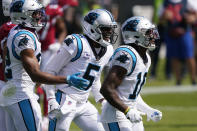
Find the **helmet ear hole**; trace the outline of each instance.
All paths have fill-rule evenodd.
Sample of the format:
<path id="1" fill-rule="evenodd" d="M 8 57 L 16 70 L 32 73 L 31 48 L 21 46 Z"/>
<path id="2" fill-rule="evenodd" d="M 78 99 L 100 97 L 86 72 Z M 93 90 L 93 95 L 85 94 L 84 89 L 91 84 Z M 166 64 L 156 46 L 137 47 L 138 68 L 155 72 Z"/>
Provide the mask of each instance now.
<path id="1" fill-rule="evenodd" d="M 139 36 L 133 36 L 138 39 L 139 39 Z"/>

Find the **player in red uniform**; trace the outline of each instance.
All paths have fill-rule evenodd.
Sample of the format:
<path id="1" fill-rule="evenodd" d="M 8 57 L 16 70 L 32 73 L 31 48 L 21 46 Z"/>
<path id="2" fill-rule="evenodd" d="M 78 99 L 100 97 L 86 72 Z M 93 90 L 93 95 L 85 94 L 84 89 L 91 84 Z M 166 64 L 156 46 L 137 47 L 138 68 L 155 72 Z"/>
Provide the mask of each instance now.
<path id="1" fill-rule="evenodd" d="M 44 27 L 40 33 L 39 31 L 40 36 L 40 40 L 42 44 L 41 49 L 42 47 L 42 59 L 41 68 L 43 68 L 46 63 L 49 59 L 54 53 L 55 52 L 59 49 L 61 41 L 62 43 L 66 35 L 66 30 L 63 19 L 63 9 L 57 4 L 49 4 L 46 8 L 46 13 L 48 20 L 46 25 L 45 28 Z"/>

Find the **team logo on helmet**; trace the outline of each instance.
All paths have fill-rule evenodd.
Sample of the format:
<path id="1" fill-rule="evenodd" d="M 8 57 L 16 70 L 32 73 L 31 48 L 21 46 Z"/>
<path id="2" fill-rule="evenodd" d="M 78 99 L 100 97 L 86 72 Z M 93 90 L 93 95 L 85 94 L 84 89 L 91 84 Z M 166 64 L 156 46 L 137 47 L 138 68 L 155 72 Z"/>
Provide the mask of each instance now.
<path id="1" fill-rule="evenodd" d="M 127 23 L 123 28 L 124 31 L 136 31 L 137 27 L 138 24 L 140 20 L 132 20 L 128 22 Z"/>
<path id="2" fill-rule="evenodd" d="M 89 14 L 85 16 L 84 20 L 90 24 L 93 25 L 94 22 L 98 17 L 100 15 L 94 12 L 90 12 Z"/>
<path id="3" fill-rule="evenodd" d="M 17 1 L 16 3 L 15 1 L 11 7 L 10 12 L 22 12 L 22 8 L 24 3 L 23 1 Z"/>

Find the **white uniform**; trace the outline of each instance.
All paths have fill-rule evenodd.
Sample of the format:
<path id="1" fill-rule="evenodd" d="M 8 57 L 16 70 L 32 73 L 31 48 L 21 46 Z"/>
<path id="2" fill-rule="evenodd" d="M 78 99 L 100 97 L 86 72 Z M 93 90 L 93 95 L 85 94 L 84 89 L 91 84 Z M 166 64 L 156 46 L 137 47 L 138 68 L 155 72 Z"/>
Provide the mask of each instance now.
<path id="1" fill-rule="evenodd" d="M 6 126 L 5 117 L 5 112 L 1 106 L 0 107 L 0 126 L 2 130 L 6 130 Z M 1 80 L 0 81 L 0 91 L 5 84 L 5 82 Z"/>
<path id="2" fill-rule="evenodd" d="M 38 97 L 34 92 L 34 88 L 35 84 L 31 79 L 27 72 L 25 70 L 20 59 L 20 52 L 26 49 L 33 49 L 35 52 L 35 56 L 37 57 L 38 61 L 40 61 L 41 51 L 41 46 L 36 34 L 19 26 L 16 26 L 10 31 L 7 42 L 7 54 L 6 59 L 5 74 L 8 81 L 4 87 L 2 89 L 0 93 L 0 106 L 1 106 L 7 111 L 6 116 L 7 121 L 6 122 L 9 128 L 14 128 L 19 131 L 34 130 L 40 130 L 41 122 L 41 112 L 39 104 L 37 102 Z M 13 129 L 8 129 L 8 131 L 10 131 Z"/>
<path id="3" fill-rule="evenodd" d="M 91 47 L 85 36 L 77 34 L 72 34 L 65 39 L 64 43 L 52 61 L 50 61 L 46 68 L 47 72 L 57 75 L 61 75 L 65 76 L 80 72 L 82 72 L 82 77 L 86 79 L 90 82 L 89 86 L 85 88 L 79 88 L 67 85 L 68 84 L 56 85 L 57 93 L 61 94 L 61 98 L 56 97 L 56 99 L 60 104 L 63 115 L 56 121 L 50 121 L 50 125 L 49 128 L 55 130 L 63 130 L 68 131 L 72 120 L 83 130 L 88 131 L 92 131 L 103 130 L 102 124 L 98 120 L 98 112 L 94 106 L 90 103 L 88 101 L 89 92 L 91 91 L 95 97 L 96 102 L 104 97 L 99 92 L 101 85 L 100 80 L 101 72 L 103 68 L 108 62 L 113 53 L 113 47 L 110 45 L 105 48 L 103 47 L 95 50 L 91 48 Z M 99 59 L 95 57 L 94 52 L 98 54 L 101 58 Z M 56 124 L 56 129 L 54 128 Z"/>
<path id="4" fill-rule="evenodd" d="M 146 54 L 149 61 L 145 64 L 144 64 L 143 60 L 136 50 L 130 46 L 123 45 L 118 48 L 117 48 L 110 62 L 110 66 L 117 65 L 122 67 L 126 69 L 127 70 L 127 74 L 121 84 L 117 89 L 118 94 L 121 100 L 127 105 L 131 107 L 136 108 L 136 99 L 141 90 L 141 89 L 144 84 L 146 80 L 146 76 L 151 63 L 150 55 Z M 142 122 L 135 124 L 130 122 L 123 113 L 118 110 L 112 106 L 108 103 L 106 103 L 103 108 L 102 110 L 101 119 L 104 124 L 105 129 L 108 130 L 112 131 L 113 130 L 118 129 L 126 131 L 140 131 L 144 130 L 143 128 L 143 124 Z"/>

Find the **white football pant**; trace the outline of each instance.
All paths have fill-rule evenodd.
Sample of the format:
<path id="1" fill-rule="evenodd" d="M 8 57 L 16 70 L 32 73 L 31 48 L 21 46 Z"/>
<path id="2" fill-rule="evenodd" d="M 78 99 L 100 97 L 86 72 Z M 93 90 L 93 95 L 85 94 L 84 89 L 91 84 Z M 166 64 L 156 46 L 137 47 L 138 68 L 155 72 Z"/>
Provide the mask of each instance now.
<path id="1" fill-rule="evenodd" d="M 104 131 L 103 127 L 101 122 L 99 122 L 99 114 L 96 108 L 89 102 L 79 103 L 67 95 L 63 93 L 60 91 L 59 90 L 56 94 L 56 99 L 58 103 L 60 103 L 62 114 L 60 117 L 60 118 L 54 120 L 50 120 L 49 125 L 49 131 L 69 131 L 70 125 L 73 120 L 77 126 L 84 131 Z"/>
<path id="2" fill-rule="evenodd" d="M 37 101 L 38 100 L 31 99 L 33 100 L 27 99 L 22 101 L 21 101 L 17 103 L 7 106 L 3 107 L 5 112 L 6 112 L 5 117 L 6 121 L 6 125 L 7 131 L 41 131 L 41 119 L 42 121 L 41 115 L 41 111 L 40 106 Z"/>

